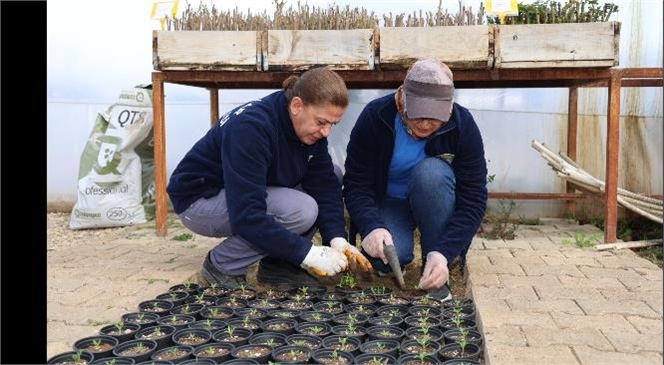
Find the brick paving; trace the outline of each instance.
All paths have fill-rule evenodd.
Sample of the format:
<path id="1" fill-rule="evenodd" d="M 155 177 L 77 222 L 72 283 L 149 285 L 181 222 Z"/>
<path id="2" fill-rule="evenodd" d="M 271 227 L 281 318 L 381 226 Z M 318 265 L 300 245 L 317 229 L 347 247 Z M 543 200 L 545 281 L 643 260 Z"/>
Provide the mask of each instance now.
<path id="1" fill-rule="evenodd" d="M 573 232 L 602 233 L 596 227 L 571 224 L 564 220 L 543 220 L 536 226 L 520 226 L 515 240 L 489 240 L 476 237 L 468 255 L 467 297 L 474 298 L 479 329 L 485 336 L 483 359 L 486 365 L 567 364 L 577 365 L 634 364 L 663 364 L 662 323 L 662 269 L 628 250 L 597 251 L 592 248 L 580 248 L 562 242 L 573 241 Z M 49 250 L 47 254 L 47 357 L 69 350 L 77 339 L 96 334 L 103 325 L 117 322 L 124 313 L 137 311 L 138 302 L 153 298 L 187 279 L 195 279 L 205 254 L 218 240 L 195 235 L 192 241 L 172 241 L 173 236 L 188 231 L 177 224 L 171 227 L 167 238 L 155 237 L 153 223 L 130 227 L 121 237 L 106 241 L 90 239 Z"/>

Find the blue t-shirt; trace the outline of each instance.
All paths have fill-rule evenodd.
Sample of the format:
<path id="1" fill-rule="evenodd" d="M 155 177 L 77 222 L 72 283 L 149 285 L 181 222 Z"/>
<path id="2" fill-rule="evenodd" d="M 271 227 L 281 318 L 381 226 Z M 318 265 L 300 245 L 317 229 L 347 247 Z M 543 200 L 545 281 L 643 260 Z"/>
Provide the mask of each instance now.
<path id="1" fill-rule="evenodd" d="M 412 168 L 425 158 L 425 154 L 424 150 L 426 139 L 415 140 L 407 133 L 400 115 L 396 113 L 394 128 L 395 132 L 395 144 L 388 175 L 387 190 L 387 195 L 394 198 L 405 199 L 407 198 L 408 185 Z"/>

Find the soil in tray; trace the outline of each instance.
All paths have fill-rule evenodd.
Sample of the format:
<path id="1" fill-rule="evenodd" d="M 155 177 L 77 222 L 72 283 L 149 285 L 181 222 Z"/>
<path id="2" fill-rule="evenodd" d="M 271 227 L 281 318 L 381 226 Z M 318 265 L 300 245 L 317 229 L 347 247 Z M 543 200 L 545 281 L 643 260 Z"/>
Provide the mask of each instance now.
<path id="1" fill-rule="evenodd" d="M 104 352 L 110 350 L 114 347 L 112 344 L 108 343 L 100 343 L 99 345 L 91 344 L 85 347 L 79 349 L 82 350 L 87 351 L 93 353 L 99 353 Z"/>
<path id="2" fill-rule="evenodd" d="M 310 356 L 310 353 L 300 350 L 292 350 L 287 352 L 276 355 L 276 360 L 283 361 L 293 362 L 302 364 L 306 363 Z"/>
<path id="3" fill-rule="evenodd" d="M 238 358 L 259 358 L 268 355 L 272 351 L 268 348 L 261 347 L 257 347 L 255 348 L 241 349 L 236 352 L 235 355 Z"/>

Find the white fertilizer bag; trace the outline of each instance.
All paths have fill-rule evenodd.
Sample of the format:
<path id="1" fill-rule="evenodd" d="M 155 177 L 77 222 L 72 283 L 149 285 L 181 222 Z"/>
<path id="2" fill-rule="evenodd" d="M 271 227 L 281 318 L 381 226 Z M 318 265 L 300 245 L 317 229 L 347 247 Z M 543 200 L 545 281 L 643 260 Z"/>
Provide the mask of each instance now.
<path id="1" fill-rule="evenodd" d="M 154 200 L 153 163 L 154 159 L 152 147 L 153 139 L 152 129 L 153 125 L 152 94 L 149 88 L 139 86 L 122 91 L 117 102 L 108 107 L 103 114 L 98 114 L 92 131 L 81 155 L 78 180 L 78 197 L 70 217 L 70 229 L 113 227 L 142 223 L 154 217 Z"/>

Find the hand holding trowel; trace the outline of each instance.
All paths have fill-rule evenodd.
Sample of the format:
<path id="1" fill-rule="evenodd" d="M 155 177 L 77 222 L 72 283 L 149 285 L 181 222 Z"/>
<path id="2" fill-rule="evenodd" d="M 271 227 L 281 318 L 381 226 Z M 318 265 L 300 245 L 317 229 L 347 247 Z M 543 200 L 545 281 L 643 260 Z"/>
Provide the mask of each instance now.
<path id="1" fill-rule="evenodd" d="M 376 228 L 367 235 L 362 242 L 362 246 L 367 253 L 373 257 L 381 259 L 385 264 L 389 264 L 394 273 L 399 285 L 402 289 L 406 289 L 405 283 L 398 256 L 394 247 L 391 234 L 385 228 Z"/>

